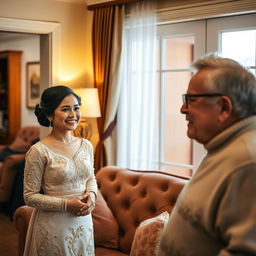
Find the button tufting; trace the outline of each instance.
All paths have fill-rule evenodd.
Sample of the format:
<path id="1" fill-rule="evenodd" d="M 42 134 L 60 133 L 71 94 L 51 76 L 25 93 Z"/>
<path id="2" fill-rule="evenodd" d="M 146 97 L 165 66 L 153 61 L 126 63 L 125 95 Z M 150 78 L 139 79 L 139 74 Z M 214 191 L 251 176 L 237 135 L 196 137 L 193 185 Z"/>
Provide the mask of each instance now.
<path id="1" fill-rule="evenodd" d="M 136 219 L 134 221 L 134 226 L 137 228 L 139 226 L 140 222 Z"/>
<path id="2" fill-rule="evenodd" d="M 118 184 L 115 188 L 115 193 L 118 193 L 116 194 L 120 193 L 121 189 L 121 186 L 119 185 Z"/>
<path id="3" fill-rule="evenodd" d="M 169 187 L 168 183 L 164 183 L 166 184 L 162 184 L 161 187 L 161 191 L 165 192 L 168 191 Z"/>
<path id="4" fill-rule="evenodd" d="M 143 189 L 140 193 L 141 197 L 144 198 L 147 196 L 147 192 L 146 189 Z"/>
<path id="5" fill-rule="evenodd" d="M 154 205 L 150 205 L 152 206 L 149 206 L 149 211 L 153 216 L 156 212 L 157 211 L 155 206 Z"/>
<path id="6" fill-rule="evenodd" d="M 139 181 L 138 177 L 134 177 L 130 180 L 130 184 L 133 186 L 136 186 L 137 185 Z"/>
<path id="7" fill-rule="evenodd" d="M 170 197 L 169 203 L 170 201 L 170 205 L 175 205 L 176 201 L 176 198 L 172 197 L 171 199 Z"/>
<path id="8" fill-rule="evenodd" d="M 120 227 L 119 232 L 120 237 L 124 237 L 125 235 L 125 233 L 123 229 L 121 228 Z"/>
<path id="9" fill-rule="evenodd" d="M 124 199 L 126 200 L 123 200 L 122 204 L 124 209 L 129 209 L 131 205 L 129 199 Z"/>
<path id="10" fill-rule="evenodd" d="M 109 177 L 110 181 L 114 181 L 116 178 L 116 173 L 113 173 L 109 175 Z"/>

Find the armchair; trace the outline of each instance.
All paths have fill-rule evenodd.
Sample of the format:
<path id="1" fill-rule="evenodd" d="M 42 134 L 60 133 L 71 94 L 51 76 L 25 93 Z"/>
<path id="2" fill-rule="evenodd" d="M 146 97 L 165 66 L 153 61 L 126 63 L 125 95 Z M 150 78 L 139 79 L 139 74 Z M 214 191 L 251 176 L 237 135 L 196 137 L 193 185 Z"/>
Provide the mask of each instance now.
<path id="1" fill-rule="evenodd" d="M 2 162 L 0 162 L 0 202 L 2 206 L 8 202 L 10 198 L 14 181 L 15 179 L 18 168 L 17 168 L 21 162 L 25 160 L 25 154 L 35 139 L 39 138 L 39 134 L 40 130 L 38 126 L 26 126 L 21 128 L 17 134 L 13 142 L 9 145 L 0 145 L 0 154 L 2 154 Z"/>

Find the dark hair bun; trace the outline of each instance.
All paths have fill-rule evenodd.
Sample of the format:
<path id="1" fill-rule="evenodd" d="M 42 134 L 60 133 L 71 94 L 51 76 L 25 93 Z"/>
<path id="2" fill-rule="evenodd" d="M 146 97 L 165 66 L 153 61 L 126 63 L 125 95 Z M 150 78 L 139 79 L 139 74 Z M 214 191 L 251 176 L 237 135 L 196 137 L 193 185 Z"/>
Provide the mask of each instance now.
<path id="1" fill-rule="evenodd" d="M 35 107 L 34 114 L 36 115 L 37 119 L 40 124 L 41 125 L 47 127 L 51 126 L 50 125 L 50 122 L 43 112 L 38 103 Z"/>

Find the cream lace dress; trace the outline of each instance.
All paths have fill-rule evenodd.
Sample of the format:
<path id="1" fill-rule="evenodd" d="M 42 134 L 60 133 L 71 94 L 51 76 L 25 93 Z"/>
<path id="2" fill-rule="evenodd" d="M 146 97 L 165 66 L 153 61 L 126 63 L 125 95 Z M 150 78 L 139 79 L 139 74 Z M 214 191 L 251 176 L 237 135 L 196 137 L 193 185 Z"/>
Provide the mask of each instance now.
<path id="1" fill-rule="evenodd" d="M 35 207 L 30 222 L 27 234 L 24 256 L 58 256 L 90 256 L 94 255 L 93 227 L 91 214 L 85 216 L 77 217 L 65 210 L 67 199 L 90 191 L 97 192 L 97 186 L 94 174 L 93 161 L 93 149 L 91 143 L 85 139 L 81 139 L 81 145 L 73 158 L 60 152 L 41 142 L 37 143 L 31 147 L 26 156 L 25 172 L 24 177 L 24 199 L 27 205 Z M 44 194 L 39 193 L 42 187 Z"/>

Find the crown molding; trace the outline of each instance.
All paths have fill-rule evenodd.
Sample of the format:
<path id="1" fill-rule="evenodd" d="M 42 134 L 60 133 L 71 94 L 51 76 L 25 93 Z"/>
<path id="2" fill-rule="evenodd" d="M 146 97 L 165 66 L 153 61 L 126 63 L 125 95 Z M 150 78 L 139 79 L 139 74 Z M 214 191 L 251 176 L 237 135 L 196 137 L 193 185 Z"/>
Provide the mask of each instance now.
<path id="1" fill-rule="evenodd" d="M 0 30 L 4 31 L 15 32 L 31 33 L 42 34 L 47 34 L 52 32 L 56 30 L 60 25 L 59 23 L 38 21 L 31 20 L 19 19 L 6 18 L 0 17 Z"/>

